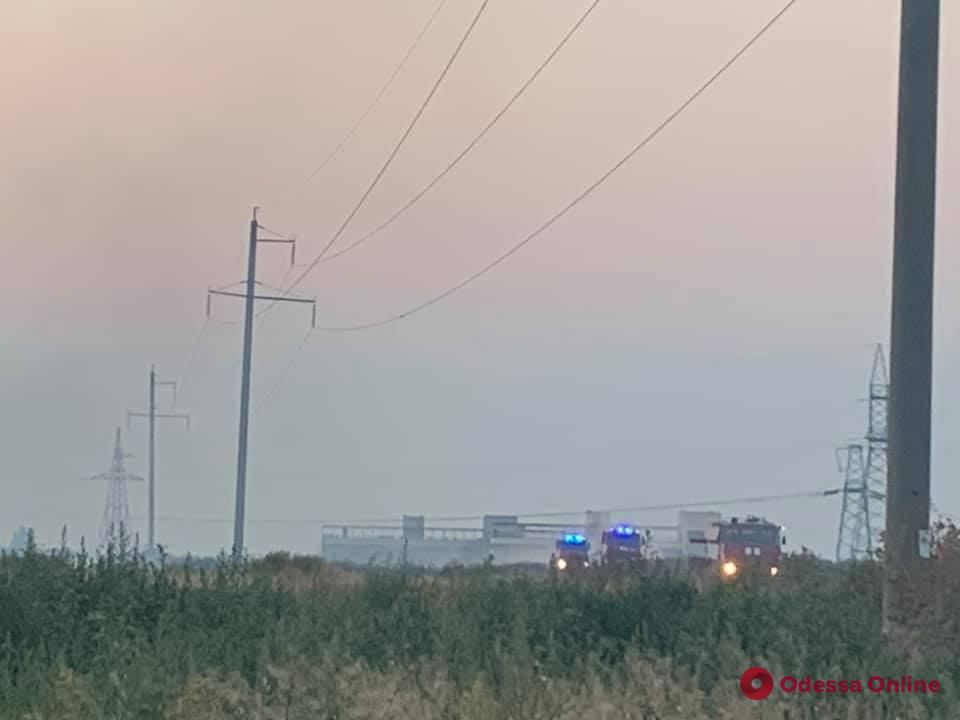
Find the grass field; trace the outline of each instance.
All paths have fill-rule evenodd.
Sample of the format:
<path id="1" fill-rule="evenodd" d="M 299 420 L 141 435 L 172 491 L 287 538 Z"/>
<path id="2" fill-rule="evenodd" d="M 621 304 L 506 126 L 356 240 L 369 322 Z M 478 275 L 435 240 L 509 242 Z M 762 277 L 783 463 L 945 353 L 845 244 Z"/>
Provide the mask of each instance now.
<path id="1" fill-rule="evenodd" d="M 0 559 L 0 718 L 41 720 L 171 719 L 476 718 L 628 718 L 693 720 L 703 718 L 956 718 L 960 713 L 960 548 L 954 529 L 941 529 L 941 542 L 917 610 L 917 634 L 895 647 L 880 634 L 880 568 L 872 562 L 834 566 L 805 555 L 789 556 L 779 579 L 760 578 L 696 588 L 688 579 L 655 572 L 624 574 L 598 573 L 576 580 L 490 567 L 426 573 L 409 568 L 347 570 L 311 558 L 277 555 L 237 565 L 223 558 L 203 569 L 189 563 L 146 564 L 136 553 L 120 549 L 95 558 L 62 550 L 44 555 L 34 550 Z M 762 702 L 747 701 L 738 693 L 739 674 L 758 663 L 780 676 L 847 679 L 880 675 L 938 679 L 945 688 L 938 695 L 787 695 L 778 689 Z"/>

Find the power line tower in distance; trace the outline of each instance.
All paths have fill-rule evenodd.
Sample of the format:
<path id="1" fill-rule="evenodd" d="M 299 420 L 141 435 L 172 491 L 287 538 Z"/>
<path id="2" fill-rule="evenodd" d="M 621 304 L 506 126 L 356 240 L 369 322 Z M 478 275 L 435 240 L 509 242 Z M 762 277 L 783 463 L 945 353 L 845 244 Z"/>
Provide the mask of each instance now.
<path id="1" fill-rule="evenodd" d="M 885 506 L 887 487 L 887 420 L 888 382 L 886 365 L 882 345 L 878 345 L 875 350 L 869 386 L 867 433 L 862 441 L 850 444 L 838 451 L 838 467 L 844 474 L 843 496 L 836 552 L 837 561 L 875 557 L 881 547 L 885 521 Z"/>
<path id="2" fill-rule="evenodd" d="M 151 555 L 156 549 L 156 495 L 155 488 L 156 474 L 155 470 L 156 444 L 156 419 L 174 419 L 185 420 L 187 430 L 190 430 L 190 416 L 186 413 L 158 412 L 156 408 L 156 387 L 169 387 L 172 392 L 174 404 L 176 400 L 176 383 L 172 381 L 164 381 L 158 380 L 154 366 L 151 366 L 149 375 L 148 408 L 146 412 L 127 411 L 127 428 L 129 429 L 132 418 L 137 417 L 147 418 L 149 427 L 148 442 L 148 535 L 146 553 Z"/>
<path id="3" fill-rule="evenodd" d="M 143 478 L 128 472 L 125 467 L 125 459 L 132 456 L 124 452 L 121 442 L 121 430 L 117 426 L 112 462 L 109 471 L 94 476 L 88 479 L 107 481 L 107 492 L 98 535 L 98 546 L 102 548 L 122 533 L 130 532 L 130 517 L 127 482 L 143 482 Z"/>

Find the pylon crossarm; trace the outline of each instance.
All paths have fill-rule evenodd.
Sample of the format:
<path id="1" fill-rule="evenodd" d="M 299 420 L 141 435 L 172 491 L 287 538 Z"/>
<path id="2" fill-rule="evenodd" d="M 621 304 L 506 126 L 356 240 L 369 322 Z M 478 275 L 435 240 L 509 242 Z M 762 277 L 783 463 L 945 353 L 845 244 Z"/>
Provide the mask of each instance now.
<path id="1" fill-rule="evenodd" d="M 298 293 L 292 290 L 288 290 L 265 283 L 258 282 L 257 285 L 275 293 L 280 297 L 287 299 L 298 299 L 307 302 L 312 302 L 315 300 L 301 293 Z M 246 298 L 245 293 L 239 293 L 240 297 Z"/>
<path id="2" fill-rule="evenodd" d="M 223 291 L 236 287 L 241 287 L 246 285 L 246 281 L 237 281 L 226 285 L 220 286 L 216 288 L 208 288 L 209 292 L 219 291 Z"/>
<path id="3" fill-rule="evenodd" d="M 253 297 L 258 300 L 269 300 L 279 302 L 291 302 L 306 303 L 310 304 L 315 303 L 314 299 L 307 298 L 276 295 L 266 295 L 254 294 Z M 210 290 L 209 294 L 243 298 L 247 298 L 246 294 L 226 291 Z"/>

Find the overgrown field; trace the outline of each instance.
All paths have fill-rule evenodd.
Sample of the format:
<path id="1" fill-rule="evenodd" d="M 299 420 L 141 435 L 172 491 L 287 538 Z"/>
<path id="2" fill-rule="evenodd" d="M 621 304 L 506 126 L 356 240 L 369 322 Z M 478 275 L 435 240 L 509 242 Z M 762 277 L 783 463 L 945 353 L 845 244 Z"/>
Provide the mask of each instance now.
<path id="1" fill-rule="evenodd" d="M 188 564 L 148 565 L 134 553 L 116 551 L 97 558 L 60 551 L 48 555 L 32 551 L 0 559 L 0 718 L 40 720 L 175 719 L 473 718 L 646 718 L 957 718 L 960 712 L 960 560 L 954 530 L 940 549 L 918 613 L 919 634 L 896 648 L 880 634 L 880 571 L 874 562 L 837 566 L 803 555 L 789 557 L 778 580 L 752 578 L 697 590 L 687 579 L 658 573 L 594 574 L 579 580 L 485 568 L 424 573 L 410 569 L 345 571 L 314 559 L 277 556 L 238 565 L 224 559 L 204 571 Z M 874 675 L 939 679 L 945 689 L 937 695 L 788 695 L 778 689 L 766 700 L 751 703 L 738 693 L 739 674 L 758 663 L 780 676 L 865 680 Z"/>

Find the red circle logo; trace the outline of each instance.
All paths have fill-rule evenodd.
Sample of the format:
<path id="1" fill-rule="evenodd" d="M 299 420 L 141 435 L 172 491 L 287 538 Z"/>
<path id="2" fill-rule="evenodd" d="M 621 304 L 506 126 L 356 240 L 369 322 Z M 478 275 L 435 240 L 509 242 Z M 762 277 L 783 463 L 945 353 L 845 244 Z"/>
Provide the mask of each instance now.
<path id="1" fill-rule="evenodd" d="M 740 690 L 746 698 L 757 701 L 761 700 L 769 696 L 773 689 L 774 682 L 771 673 L 762 667 L 752 667 L 747 670 L 741 675 L 740 682 Z"/>

